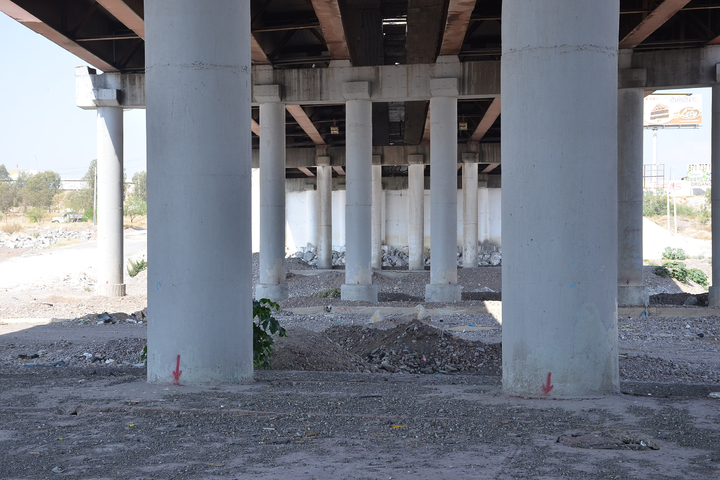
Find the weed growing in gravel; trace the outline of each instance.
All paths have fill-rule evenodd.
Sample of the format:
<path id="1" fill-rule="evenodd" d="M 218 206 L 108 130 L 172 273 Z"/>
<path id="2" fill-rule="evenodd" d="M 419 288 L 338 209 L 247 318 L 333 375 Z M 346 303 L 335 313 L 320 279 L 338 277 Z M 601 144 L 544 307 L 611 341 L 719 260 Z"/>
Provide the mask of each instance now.
<path id="1" fill-rule="evenodd" d="M 253 363 L 256 368 L 270 369 L 270 357 L 272 353 L 272 347 L 274 343 L 272 336 L 277 333 L 279 337 L 287 337 L 287 332 L 272 315 L 272 309 L 279 311 L 279 305 L 268 299 L 264 298 L 259 300 L 253 300 L 253 317 L 255 321 L 253 323 Z"/>
<path id="2" fill-rule="evenodd" d="M 314 292 L 311 296 L 318 298 L 341 298 L 341 289 L 337 287 L 332 287 L 328 288 Z"/>
<path id="3" fill-rule="evenodd" d="M 128 275 L 131 277 L 134 277 L 141 272 L 147 268 L 147 264 L 146 260 L 142 259 L 135 262 L 130 259 L 129 261 L 130 265 L 127 268 Z"/>
<path id="4" fill-rule="evenodd" d="M 670 260 L 683 260 L 687 258 L 686 252 L 680 248 L 676 248 L 666 247 L 662 254 L 662 258 Z"/>

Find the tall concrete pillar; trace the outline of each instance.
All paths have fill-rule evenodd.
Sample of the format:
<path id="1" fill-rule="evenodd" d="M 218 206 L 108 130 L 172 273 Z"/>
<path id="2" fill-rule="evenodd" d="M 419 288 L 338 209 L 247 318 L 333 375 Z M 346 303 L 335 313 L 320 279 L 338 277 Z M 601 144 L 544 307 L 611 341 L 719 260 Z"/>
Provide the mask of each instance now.
<path id="1" fill-rule="evenodd" d="M 642 240 L 643 202 L 643 114 L 644 90 L 636 89 L 618 89 L 618 303 L 622 305 L 647 305 L 649 301 L 649 292 L 643 284 L 643 244 Z"/>
<path id="2" fill-rule="evenodd" d="M 478 196 L 479 222 L 479 241 L 484 244 L 489 241 L 490 236 L 489 223 L 489 190 L 487 187 L 487 182 L 481 182 L 484 184 L 479 187 Z"/>
<path id="3" fill-rule="evenodd" d="M 417 270 L 424 271 L 425 265 L 423 257 L 424 251 L 424 192 L 425 178 L 424 174 L 425 168 L 423 154 L 408 156 L 408 207 L 409 217 L 408 222 L 409 270 Z"/>
<path id="4" fill-rule="evenodd" d="M 372 199 L 371 220 L 372 224 L 371 241 L 371 264 L 373 269 L 382 269 L 382 240 L 383 195 L 382 182 L 382 166 L 378 164 L 372 164 Z"/>
<path id="5" fill-rule="evenodd" d="M 202 385 L 251 381 L 253 372 L 252 328 L 251 235 L 250 38 L 250 4 L 234 0 L 197 1 L 192 0 L 153 0 L 145 3 L 148 182 L 149 223 L 151 227 L 148 237 L 148 308 L 152 321 L 148 328 L 148 382 Z M 218 37 L 233 48 L 218 48 Z"/>
<path id="6" fill-rule="evenodd" d="M 98 253 L 97 294 L 112 297 L 123 296 L 127 293 L 124 281 L 123 208 L 123 191 L 124 187 L 123 166 L 123 110 L 119 107 L 98 107 L 97 112 L 97 219 Z"/>
<path id="7" fill-rule="evenodd" d="M 720 118 L 720 85 L 715 84 L 712 88 L 712 116 L 713 120 L 712 125 L 711 158 L 711 169 L 718 174 L 712 176 L 711 183 L 712 249 L 712 259 L 720 258 L 720 121 L 716 120 Z M 709 288 L 709 295 L 708 306 L 712 307 L 716 307 L 720 306 L 720 261 L 714 261 L 712 264 L 712 284 Z"/>
<path id="8" fill-rule="evenodd" d="M 467 153 L 463 155 L 463 237 L 464 241 L 463 256 L 463 268 L 478 268 L 478 171 L 477 154 Z"/>
<path id="9" fill-rule="evenodd" d="M 372 168 L 372 104 L 370 100 L 370 86 L 368 82 L 352 82 L 343 84 L 343 91 L 346 101 L 346 246 L 345 283 L 341 287 L 341 300 L 377 302 L 377 286 L 372 284 L 371 249 Z"/>
<path id="10" fill-rule="evenodd" d="M 550 0 L 546 1 L 504 0 L 502 8 L 503 24 L 501 89 L 503 93 L 502 167 L 503 173 L 502 237 L 503 243 L 503 386 L 506 393 L 526 396 L 582 397 L 619 392 L 617 311 L 617 155 L 618 1 L 574 0 Z M 532 85 L 532 95 L 528 95 L 528 85 Z"/>
<path id="11" fill-rule="evenodd" d="M 425 301 L 430 302 L 455 302 L 461 300 L 461 289 L 457 282 L 457 106 L 458 80 L 454 78 L 430 79 L 431 88 L 430 113 L 431 130 L 430 147 L 431 183 L 431 283 L 426 286 Z"/>
<path id="12" fill-rule="evenodd" d="M 317 180 L 318 210 L 319 212 L 317 226 L 317 266 L 321 269 L 332 269 L 332 168 L 330 165 L 330 157 L 326 156 L 316 156 L 317 170 Z"/>
<path id="13" fill-rule="evenodd" d="M 288 287 L 285 281 L 286 274 L 285 267 L 285 106 L 280 102 L 279 85 L 260 85 L 255 87 L 255 100 L 261 102 L 259 107 L 260 119 L 259 151 L 260 183 L 260 257 L 259 282 L 256 286 L 255 299 L 267 298 L 276 302 L 288 299 Z"/>

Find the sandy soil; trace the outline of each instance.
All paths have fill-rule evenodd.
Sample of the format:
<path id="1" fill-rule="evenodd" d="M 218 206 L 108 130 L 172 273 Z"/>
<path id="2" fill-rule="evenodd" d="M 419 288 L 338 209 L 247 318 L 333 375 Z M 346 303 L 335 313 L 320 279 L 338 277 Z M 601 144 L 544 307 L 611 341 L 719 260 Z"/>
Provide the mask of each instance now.
<path id="1" fill-rule="evenodd" d="M 343 282 L 342 270 L 317 272 L 296 259 L 288 260 L 290 296 L 276 316 L 289 331 L 288 339 L 277 339 L 272 371 L 257 371 L 254 384 L 206 388 L 147 384 L 141 358 L 146 336 L 145 273 L 128 280 L 128 297 L 109 300 L 86 291 L 93 278 L 67 281 L 61 271 L 94 247 L 91 243 L 0 257 L 0 274 L 42 260 L 45 269 L 62 273 L 20 281 L 0 292 L 0 479 L 73 478 L 414 478 L 633 478 L 642 479 L 713 478 L 720 474 L 720 400 L 709 395 L 720 390 L 720 317 L 706 315 L 705 307 L 677 307 L 673 317 L 619 317 L 621 395 L 581 400 L 524 399 L 503 395 L 500 386 L 502 323 L 500 266 L 458 271 L 464 297 L 462 304 L 426 304 L 421 301 L 430 272 L 379 271 L 373 276 L 382 300 L 377 304 L 356 304 L 325 297 Z M 654 275 L 646 266 L 645 282 L 657 294 L 653 300 L 679 304 L 704 289 Z M 134 255 L 142 255 L 143 231 L 132 231 L 130 241 L 139 241 Z M 694 258 L 693 265 L 709 271 L 709 262 Z"/>

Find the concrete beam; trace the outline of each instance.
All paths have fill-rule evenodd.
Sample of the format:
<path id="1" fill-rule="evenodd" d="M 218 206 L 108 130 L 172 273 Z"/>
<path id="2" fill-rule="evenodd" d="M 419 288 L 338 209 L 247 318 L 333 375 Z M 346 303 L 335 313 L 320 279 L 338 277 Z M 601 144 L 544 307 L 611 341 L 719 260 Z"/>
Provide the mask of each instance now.
<path id="1" fill-rule="evenodd" d="M 620 41 L 619 49 L 629 48 L 633 48 L 641 43 L 692 0 L 665 0 L 654 10 L 634 29 Z"/>
<path id="2" fill-rule="evenodd" d="M 632 55 L 631 63 L 633 69 L 646 69 L 647 82 L 644 88 L 650 90 L 677 88 L 706 87 L 713 86 L 717 81 L 716 65 L 720 63 L 720 45 L 711 45 L 698 49 L 672 50 L 636 53 Z M 620 88 L 633 88 L 638 85 L 619 85 Z"/>
<path id="3" fill-rule="evenodd" d="M 286 105 L 286 110 L 290 113 L 300 126 L 316 145 L 324 145 L 325 141 L 324 140 L 312 122 L 300 105 Z"/>
<path id="4" fill-rule="evenodd" d="M 344 147 L 323 146 L 323 154 L 319 157 L 317 150 L 313 148 L 286 148 L 286 168 L 311 168 L 320 165 L 327 165 L 327 157 L 332 158 L 331 165 L 339 175 L 344 176 L 343 168 L 346 164 L 346 151 Z M 421 157 L 425 159 L 425 164 L 430 164 L 430 150 L 429 145 L 398 145 L 394 146 L 379 146 L 373 147 L 373 157 L 382 159 L 380 165 L 391 166 L 402 166 L 411 164 L 409 159 Z M 462 165 L 463 154 L 474 152 L 477 156 L 477 163 L 484 164 L 501 164 L 500 156 L 501 150 L 499 143 L 472 143 L 457 145 L 457 161 L 458 167 Z M 259 166 L 259 150 L 253 149 L 252 165 L 255 169 Z"/>
<path id="5" fill-rule="evenodd" d="M 494 99 L 476 129 L 471 136 L 469 140 L 472 141 L 479 141 L 493 125 L 499 116 L 501 111 L 501 100 L 499 97 Z"/>
<path id="6" fill-rule="evenodd" d="M 270 65 L 271 63 L 264 51 L 257 41 L 255 37 L 251 33 L 251 40 L 250 44 L 251 48 L 251 61 L 253 65 Z"/>
<path id="7" fill-rule="evenodd" d="M 372 86 L 370 99 L 374 102 L 396 102 L 430 100 L 430 79 L 456 77 L 459 84 L 459 100 L 497 97 L 500 93 L 500 61 L 476 62 L 439 62 L 431 64 L 375 66 L 371 67 L 352 67 L 347 63 L 322 69 L 276 69 L 271 72 L 272 78 L 267 78 L 267 71 L 260 71 L 253 66 L 253 84 L 277 84 L 283 86 L 284 102 L 290 104 L 312 105 L 333 103 L 340 104 L 344 102 L 342 86 L 347 82 L 370 82 Z"/>
<path id="8" fill-rule="evenodd" d="M 440 55 L 456 55 L 460 53 L 469 22 L 477 0 L 450 0 L 448 8 L 446 24 L 440 51 Z"/>
<path id="9" fill-rule="evenodd" d="M 483 172 L 481 173 L 489 173 L 500 165 L 500 163 L 491 163 L 481 171 Z"/>
<path id="10" fill-rule="evenodd" d="M 253 119 L 251 119 L 251 131 L 256 135 L 259 137 L 260 135 L 260 127 L 258 123 Z"/>
<path id="11" fill-rule="evenodd" d="M 145 34 L 144 19 L 136 10 L 123 0 L 96 0 L 100 5 L 118 20 L 144 40 Z"/>
<path id="12" fill-rule="evenodd" d="M 309 177 L 315 177 L 315 173 L 314 175 L 308 168 L 304 167 L 298 167 L 299 170 L 304 173 Z"/>
<path id="13" fill-rule="evenodd" d="M 0 0 L 0 11 L 37 33 L 45 37 L 76 56 L 97 68 L 105 72 L 115 72 L 117 69 L 58 31 L 54 29 L 26 10 L 10 0 Z"/>
<path id="14" fill-rule="evenodd" d="M 337 0 L 311 0 L 312 5 L 319 22 L 328 49 L 333 60 L 345 60 L 350 58 L 340 11 Z"/>
<path id="15" fill-rule="evenodd" d="M 431 63 L 436 60 L 443 37 L 443 31 L 446 26 L 443 22 L 446 11 L 446 0 L 408 0 L 406 51 L 406 64 L 422 64 Z"/>
<path id="16" fill-rule="evenodd" d="M 145 74 L 127 74 L 113 73 L 97 74 L 96 70 L 88 67 L 75 67 L 76 85 L 76 105 L 80 108 L 90 110 L 102 106 L 120 106 L 124 108 L 145 108 Z M 116 92 L 114 98 L 109 98 L 110 92 Z M 112 104 L 103 104 L 103 101 L 112 101 Z"/>

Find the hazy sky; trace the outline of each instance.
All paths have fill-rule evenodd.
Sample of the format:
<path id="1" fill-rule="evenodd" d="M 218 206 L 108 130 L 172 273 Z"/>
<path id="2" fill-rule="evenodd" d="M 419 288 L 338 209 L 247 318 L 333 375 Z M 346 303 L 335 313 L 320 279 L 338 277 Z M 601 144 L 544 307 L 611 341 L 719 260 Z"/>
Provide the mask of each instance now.
<path id="1" fill-rule="evenodd" d="M 18 164 L 20 170 L 53 170 L 66 179 L 77 179 L 85 174 L 91 160 L 96 158 L 96 111 L 82 110 L 75 106 L 75 86 L 74 67 L 87 64 L 62 48 L 0 12 L 0 139 L 0 163 L 13 170 Z M 124 166 L 129 180 L 135 172 L 146 170 L 145 137 L 145 110 L 131 110 L 124 113 Z"/>
<path id="2" fill-rule="evenodd" d="M 0 67 L 0 163 L 12 168 L 56 171 L 65 179 L 80 178 L 87 170 L 90 161 L 96 157 L 96 115 L 94 111 L 81 110 L 75 106 L 75 88 L 74 67 L 86 64 L 65 50 L 0 12 Z M 710 140 L 711 88 L 681 91 L 703 94 L 703 126 L 695 130 L 661 129 L 658 134 L 658 163 L 666 163 L 666 174 L 669 178 L 671 166 L 675 180 L 684 175 L 688 163 L 710 163 Z M 136 171 L 146 170 L 145 127 L 145 110 L 125 111 L 124 164 L 129 179 Z M 644 136 L 644 163 L 652 163 L 652 131 L 646 130 Z"/>

